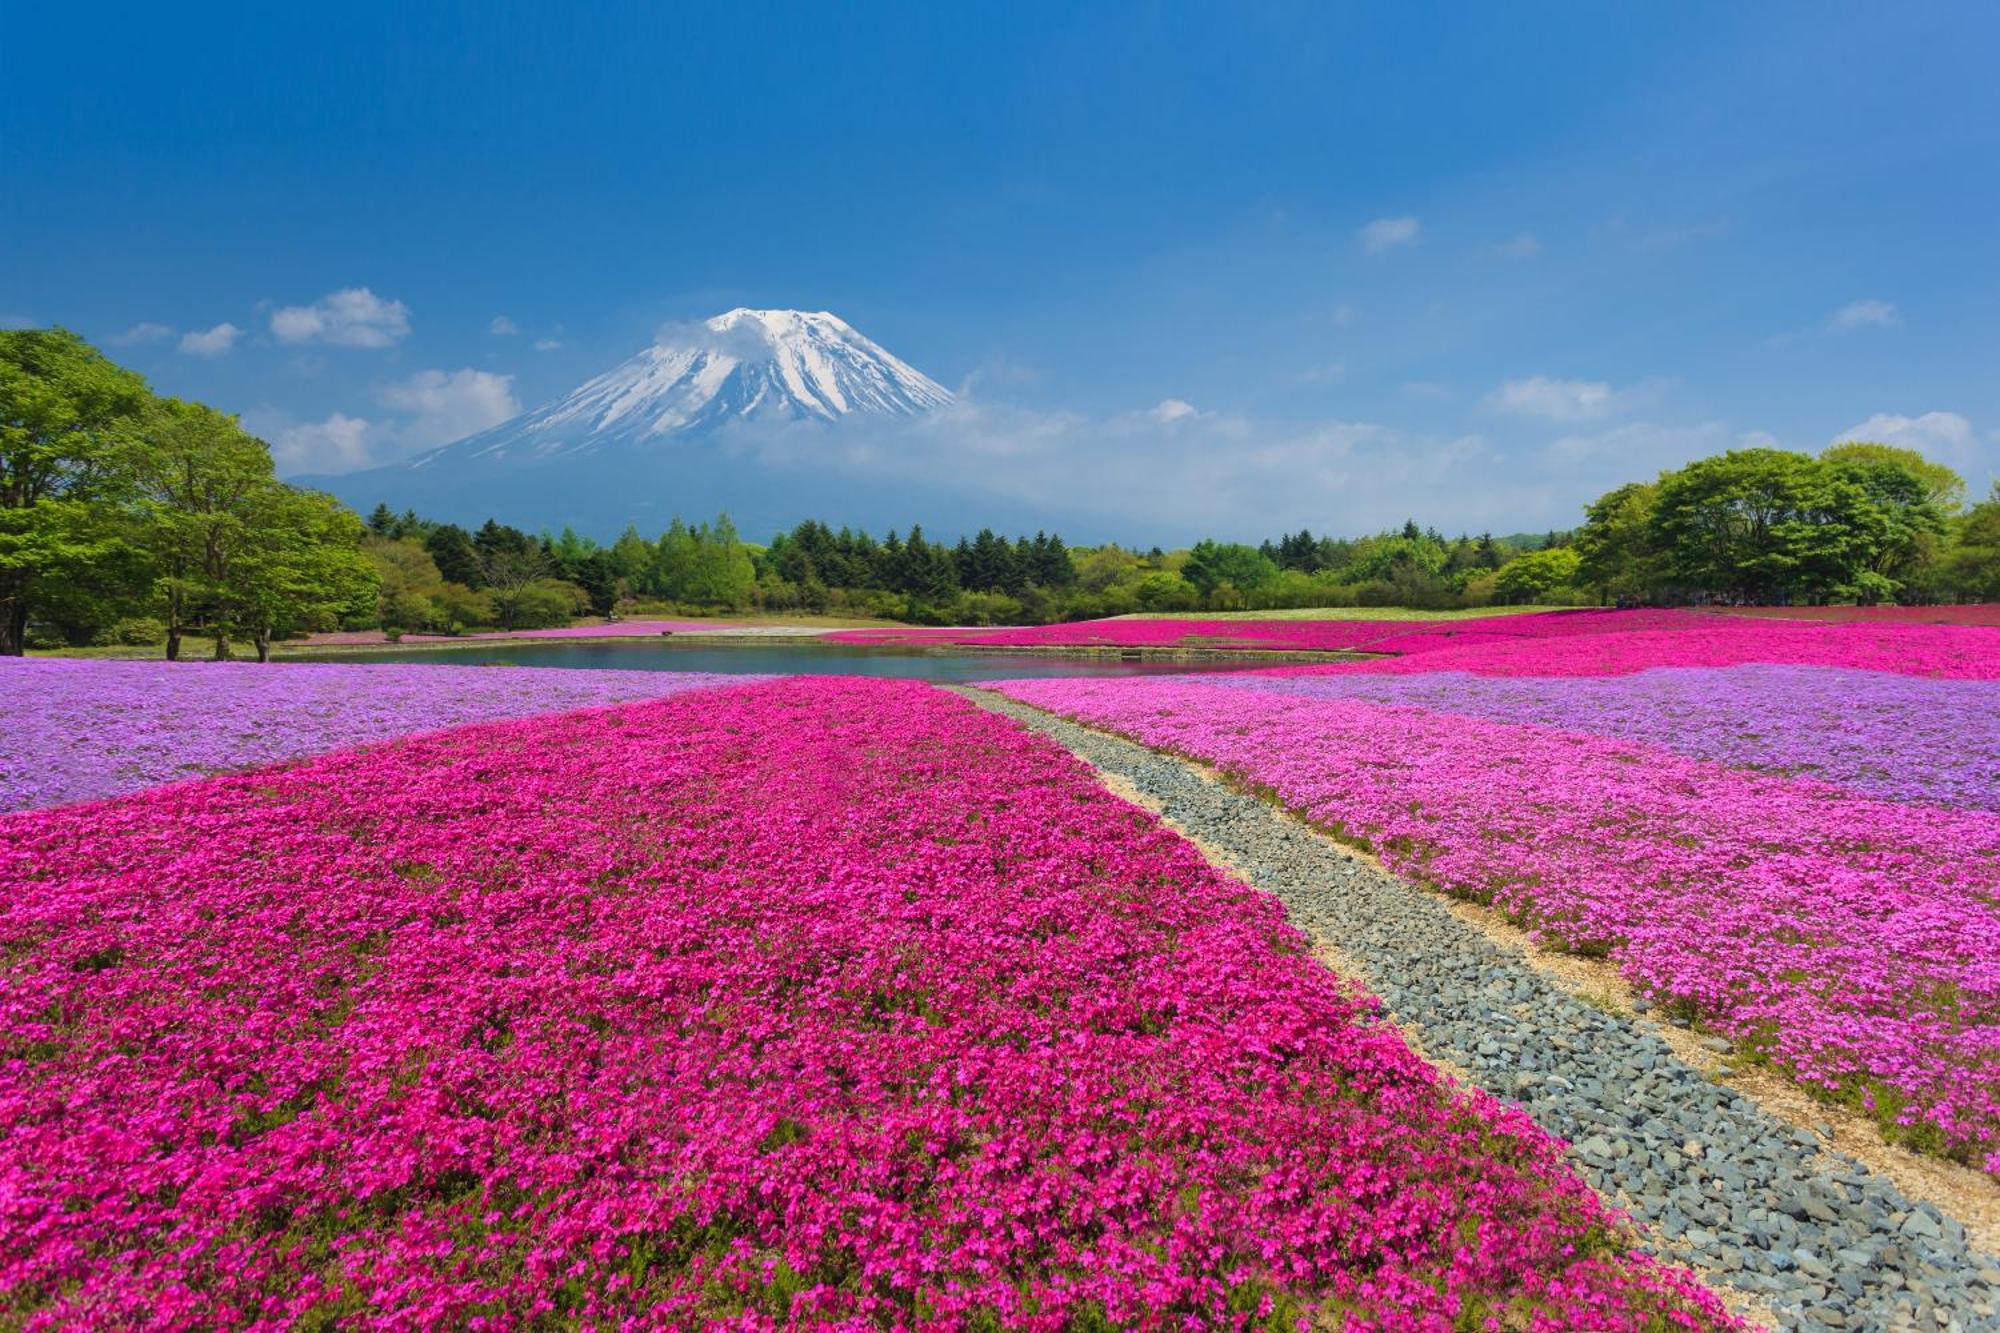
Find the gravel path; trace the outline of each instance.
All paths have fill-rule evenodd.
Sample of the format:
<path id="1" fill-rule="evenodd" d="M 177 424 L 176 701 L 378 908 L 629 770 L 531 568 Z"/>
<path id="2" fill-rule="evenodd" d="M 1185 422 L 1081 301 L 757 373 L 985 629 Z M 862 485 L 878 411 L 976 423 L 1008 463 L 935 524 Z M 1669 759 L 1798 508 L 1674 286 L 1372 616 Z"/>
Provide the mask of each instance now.
<path id="1" fill-rule="evenodd" d="M 1928 1203 L 1913 1204 L 1885 1179 L 1779 1120 L 1679 1059 L 1645 1022 L 1604 1012 L 1559 989 L 1525 959 L 1452 915 L 1441 900 L 1389 875 L 1261 802 L 1232 792 L 1191 765 L 984 692 L 964 689 L 965 697 L 1049 736 L 1100 770 L 1121 779 L 1254 884 L 1280 898 L 1293 922 L 1354 963 L 1395 1020 L 1429 1056 L 1463 1071 L 1482 1087 L 1523 1107 L 1546 1129 L 1572 1143 L 1571 1156 L 1584 1178 L 1643 1223 L 1655 1251 L 1698 1268 L 1712 1285 L 1745 1295 L 1788 1329 L 2000 1331 L 2000 1262 L 1968 1250 L 1964 1229 Z"/>

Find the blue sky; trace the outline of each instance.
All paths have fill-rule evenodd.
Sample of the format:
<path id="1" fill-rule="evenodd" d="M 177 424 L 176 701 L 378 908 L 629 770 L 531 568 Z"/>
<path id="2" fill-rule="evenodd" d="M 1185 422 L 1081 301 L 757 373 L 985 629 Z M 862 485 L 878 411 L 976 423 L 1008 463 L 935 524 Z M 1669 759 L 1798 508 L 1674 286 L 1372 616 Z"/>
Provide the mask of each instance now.
<path id="1" fill-rule="evenodd" d="M 2000 10 L 1980 5 L 1037 6 L 342 6 L 15 8 L 0 55 L 0 318 L 76 327 L 170 391 L 241 412 L 298 472 L 391 460 L 557 394 L 644 346 L 655 327 L 744 304 L 828 309 L 986 409 L 989 429 L 1026 438 L 1008 494 L 1102 492 L 1106 535 L 1203 529 L 1253 536 L 1282 522 L 1358 531 L 1413 514 L 1451 528 L 1564 525 L 1604 486 L 1749 439 L 1815 449 L 1857 427 L 1927 447 L 1986 487 L 2000 452 Z"/>

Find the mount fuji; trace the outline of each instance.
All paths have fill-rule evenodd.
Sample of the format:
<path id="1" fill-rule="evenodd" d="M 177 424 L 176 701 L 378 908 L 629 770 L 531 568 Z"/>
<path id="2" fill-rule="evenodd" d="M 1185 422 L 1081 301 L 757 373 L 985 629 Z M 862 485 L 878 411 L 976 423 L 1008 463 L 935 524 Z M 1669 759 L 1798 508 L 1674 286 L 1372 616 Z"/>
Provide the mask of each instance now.
<path id="1" fill-rule="evenodd" d="M 907 524 L 922 514 L 883 513 L 880 490 L 813 464 L 823 456 L 952 405 L 953 394 L 830 313 L 738 308 L 693 326 L 664 330 L 656 343 L 572 391 L 510 420 L 398 464 L 338 476 L 297 479 L 333 493 L 364 511 L 381 501 L 447 521 L 473 523 L 490 516 L 532 528 L 571 526 L 603 537 L 630 523 L 657 527 L 676 514 L 693 519 L 727 509 L 754 538 L 812 515 L 833 521 Z M 785 467 L 765 467 L 768 443 L 783 440 Z"/>

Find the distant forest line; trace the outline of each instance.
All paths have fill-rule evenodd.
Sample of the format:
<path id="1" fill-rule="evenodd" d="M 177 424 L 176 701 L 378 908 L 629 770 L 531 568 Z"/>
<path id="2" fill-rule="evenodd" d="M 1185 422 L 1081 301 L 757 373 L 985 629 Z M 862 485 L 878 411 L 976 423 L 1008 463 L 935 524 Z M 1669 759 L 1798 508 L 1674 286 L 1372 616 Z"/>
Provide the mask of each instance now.
<path id="1" fill-rule="evenodd" d="M 1776 449 L 1738 449 L 1614 489 L 1587 507 L 1578 529 L 1507 537 L 1443 533 L 1412 520 L 1368 537 L 1328 537 L 1303 529 L 1254 544 L 1208 540 L 1181 549 L 1074 546 L 1052 532 L 1006 536 L 987 530 L 941 542 L 914 525 L 881 535 L 810 519 L 760 545 L 744 539 L 725 516 L 600 543 L 571 531 L 530 533 L 492 520 L 472 530 L 379 506 L 365 521 L 332 498 L 278 481 L 266 446 L 223 412 L 151 393 L 142 379 L 65 330 L 0 331 L 0 654 L 63 646 L 161 644 L 172 657 L 189 635 L 211 640 L 219 657 L 246 640 L 264 657 L 272 642 L 332 628 L 443 632 L 533 628 L 630 613 L 819 613 L 933 624 L 1043 623 L 1130 613 L 1393 606 L 1439 609 L 1515 604 L 2000 600 L 2000 492 L 1969 506 L 1962 478 L 1915 451 L 1867 441 L 1838 444 L 1816 455 Z"/>

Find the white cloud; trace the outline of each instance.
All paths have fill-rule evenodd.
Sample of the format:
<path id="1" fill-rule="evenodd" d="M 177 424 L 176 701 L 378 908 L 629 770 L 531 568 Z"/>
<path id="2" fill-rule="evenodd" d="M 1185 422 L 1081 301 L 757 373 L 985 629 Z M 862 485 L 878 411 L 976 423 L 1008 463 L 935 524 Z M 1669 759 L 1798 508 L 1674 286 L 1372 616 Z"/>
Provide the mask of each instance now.
<path id="1" fill-rule="evenodd" d="M 1160 424 L 1172 424 L 1198 416 L 1197 408 L 1182 400 L 1170 398 L 1163 400 L 1145 414 Z"/>
<path id="2" fill-rule="evenodd" d="M 1343 301 L 1336 304 L 1329 314 L 1330 321 L 1337 327 L 1345 327 L 1351 325 L 1357 316 L 1357 311 L 1351 304 Z"/>
<path id="3" fill-rule="evenodd" d="M 1583 421 L 1600 419 L 1626 409 L 1641 395 L 1635 390 L 1614 390 L 1608 383 L 1538 376 L 1507 381 L 1486 397 L 1485 404 L 1491 409 L 1513 415 L 1555 421 Z"/>
<path id="4" fill-rule="evenodd" d="M 269 441 L 281 475 L 345 473 L 396 462 L 429 448 L 475 433 L 518 414 L 519 406 L 513 394 L 511 377 L 468 368 L 456 371 L 426 370 L 377 389 L 376 401 L 402 415 L 372 420 L 336 411 L 322 421 L 301 423 L 276 410 L 264 409 L 246 414 L 246 427 Z"/>
<path id="5" fill-rule="evenodd" d="M 1751 447 L 1747 441 L 1737 439 L 1730 427 L 1718 420 L 1675 426 L 1642 421 L 1623 424 L 1592 433 L 1574 433 L 1561 436 L 1515 464 L 1527 478 L 1540 478 L 1553 504 L 1538 518 L 1526 522 L 1527 527 L 1552 522 L 1567 526 L 1579 521 L 1582 507 L 1606 491 L 1628 482 L 1650 480 L 1660 472 L 1736 447 Z"/>
<path id="6" fill-rule="evenodd" d="M 1492 252 L 1496 257 L 1518 260 L 1534 258 L 1541 253 L 1542 247 L 1537 237 L 1532 232 L 1524 231 L 1509 239 L 1493 247 Z"/>
<path id="7" fill-rule="evenodd" d="M 1419 220 L 1412 216 L 1374 219 L 1359 230 L 1358 236 L 1364 252 L 1372 255 L 1383 253 L 1391 249 L 1416 243 L 1422 230 Z"/>
<path id="8" fill-rule="evenodd" d="M 559 349 L 563 345 L 561 341 L 555 338 L 540 338 L 533 343 L 534 350 L 545 352 Z"/>
<path id="9" fill-rule="evenodd" d="M 131 346 L 158 342 L 172 337 L 175 331 L 171 326 L 153 321 L 141 321 L 120 333 L 106 338 L 107 343 L 114 346 Z"/>
<path id="10" fill-rule="evenodd" d="M 1828 327 L 1834 331 L 1849 331 L 1871 326 L 1894 327 L 1900 323 L 1900 316 L 1895 306 L 1888 302 L 1875 299 L 1865 299 L 1852 302 L 1842 307 L 1829 318 Z"/>
<path id="11" fill-rule="evenodd" d="M 1507 447 L 1480 434 L 1425 434 L 1371 421 L 1290 422 L 1199 410 L 1177 414 L 1165 430 L 1157 407 L 1106 417 L 1044 412 L 983 402 L 968 396 L 945 410 L 890 427 L 845 432 L 803 424 L 741 427 L 734 453 L 769 488 L 821 484 L 828 473 L 905 494 L 956 495 L 980 514 L 1028 514 L 1079 537 L 1183 541 L 1205 535 L 1249 540 L 1305 524 L 1315 531 L 1366 532 L 1403 517 L 1413 495 L 1424 496 L 1419 518 L 1447 529 L 1510 531 L 1575 523 L 1583 505 L 1612 485 L 1646 474 L 1608 444 L 1601 455 L 1562 458 L 1536 446 Z M 1719 431 L 1697 443 L 1726 448 L 1727 434 Z"/>
<path id="12" fill-rule="evenodd" d="M 1933 411 L 1914 417 L 1895 414 L 1879 413 L 1835 436 L 1831 443 L 1854 441 L 1870 441 L 1912 448 L 1937 456 L 1965 454 L 1978 448 L 1977 435 L 1968 419 L 1954 412 Z"/>
<path id="13" fill-rule="evenodd" d="M 495 316 L 490 322 L 488 328 L 489 333 L 495 336 L 514 336 L 519 334 L 521 330 L 514 320 L 504 314 Z"/>
<path id="14" fill-rule="evenodd" d="M 405 451 L 445 443 L 493 426 L 518 414 L 521 409 L 512 391 L 512 377 L 469 368 L 456 371 L 424 370 L 400 382 L 383 387 L 376 396 L 382 405 L 411 414 L 411 419 L 397 429 L 397 442 Z"/>
<path id="15" fill-rule="evenodd" d="M 1740 433 L 1735 446 L 1740 449 L 1774 449 L 1783 448 L 1780 439 L 1771 432 L 1762 430 L 1751 430 Z"/>
<path id="16" fill-rule="evenodd" d="M 222 322 L 205 331 L 188 331 L 181 336 L 178 345 L 179 353 L 209 359 L 219 357 L 230 351 L 242 333 L 241 329 L 229 322 Z"/>
<path id="17" fill-rule="evenodd" d="M 365 287 L 336 291 L 309 305 L 278 308 L 271 314 L 269 324 L 272 334 L 281 342 L 290 344 L 318 342 L 347 347 L 380 348 L 391 346 L 410 334 L 409 309 L 402 301 L 381 299 Z"/>
<path id="18" fill-rule="evenodd" d="M 308 474 L 337 474 L 361 469 L 374 464 L 373 437 L 377 432 L 368 420 L 334 412 L 321 422 L 260 427 L 257 413 L 250 416 L 245 424 L 268 440 L 278 472 L 283 475 Z"/>

